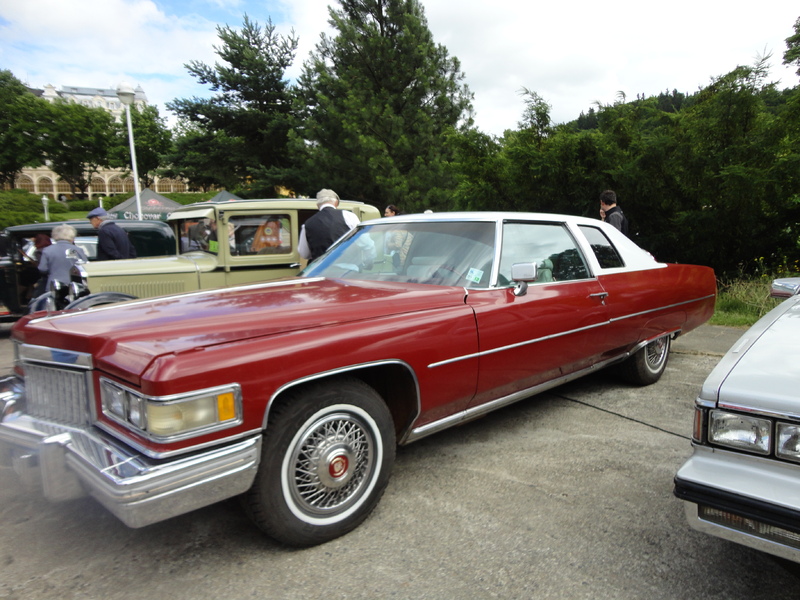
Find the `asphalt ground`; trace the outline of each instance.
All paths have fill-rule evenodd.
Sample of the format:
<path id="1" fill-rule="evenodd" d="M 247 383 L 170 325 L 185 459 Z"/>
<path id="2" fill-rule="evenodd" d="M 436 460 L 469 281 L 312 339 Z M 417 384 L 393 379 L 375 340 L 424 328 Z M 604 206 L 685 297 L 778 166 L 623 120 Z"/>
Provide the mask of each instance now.
<path id="1" fill-rule="evenodd" d="M 89 498 L 54 505 L 20 486 L 12 469 L 0 468 L 0 599 L 216 599 L 220 598 L 319 599 L 474 599 L 797 599 L 800 587 L 799 566 L 689 529 L 681 502 L 672 495 L 673 475 L 689 455 L 693 402 L 706 375 L 743 331 L 705 325 L 676 340 L 662 381 L 644 388 L 629 386 L 604 371 L 400 449 L 391 481 L 379 506 L 363 525 L 348 535 L 318 547 L 301 550 L 287 549 L 259 533 L 232 500 L 138 530 L 127 528 Z M 0 371 L 10 367 L 11 356 L 7 334 L 0 331 Z"/>

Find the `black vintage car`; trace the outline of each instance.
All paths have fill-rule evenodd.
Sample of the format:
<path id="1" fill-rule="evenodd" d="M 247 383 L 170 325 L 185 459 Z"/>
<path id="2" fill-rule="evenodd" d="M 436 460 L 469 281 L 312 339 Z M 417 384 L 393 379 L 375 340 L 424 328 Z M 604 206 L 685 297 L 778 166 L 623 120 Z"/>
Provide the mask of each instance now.
<path id="1" fill-rule="evenodd" d="M 3 246 L 0 250 L 0 303 L 0 322 L 8 322 L 16 320 L 28 312 L 28 304 L 33 298 L 39 273 L 36 261 L 34 240 L 38 234 L 50 235 L 55 225 L 68 224 L 75 228 L 77 233 L 75 244 L 83 249 L 90 261 L 96 260 L 97 232 L 87 220 L 40 223 L 8 227 L 3 233 Z M 158 256 L 175 254 L 177 249 L 174 233 L 168 224 L 162 221 L 142 220 L 115 220 L 116 224 L 126 231 L 137 252 L 138 257 Z"/>

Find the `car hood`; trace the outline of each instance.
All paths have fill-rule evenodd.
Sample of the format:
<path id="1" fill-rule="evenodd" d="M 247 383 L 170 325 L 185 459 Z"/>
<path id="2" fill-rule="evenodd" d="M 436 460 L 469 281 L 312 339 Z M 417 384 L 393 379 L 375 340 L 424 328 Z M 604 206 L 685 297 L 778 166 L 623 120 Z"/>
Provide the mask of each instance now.
<path id="1" fill-rule="evenodd" d="M 327 327 L 386 316 L 448 307 L 464 303 L 465 292 L 462 288 L 305 278 L 297 278 L 254 285 L 196 292 L 98 307 L 90 310 L 21 320 L 14 329 L 15 338 L 25 343 L 92 354 L 96 367 L 120 374 L 141 373 L 155 357 L 168 353 L 179 353 L 219 344 L 313 328 Z"/>
<path id="2" fill-rule="evenodd" d="M 745 333 L 731 349 L 708 379 L 717 378 L 718 402 L 720 406 L 748 408 L 759 411 L 774 412 L 780 414 L 800 414 L 800 370 L 797 365 L 797 346 L 800 339 L 800 298 L 793 298 L 781 304 Z M 715 373 L 720 367 L 723 373 Z"/>
<path id="3" fill-rule="evenodd" d="M 217 256 L 199 251 L 177 255 L 106 261 L 95 261 L 83 263 L 83 268 L 90 278 L 126 275 L 151 275 L 204 272 L 209 272 L 216 269 L 219 262 Z"/>

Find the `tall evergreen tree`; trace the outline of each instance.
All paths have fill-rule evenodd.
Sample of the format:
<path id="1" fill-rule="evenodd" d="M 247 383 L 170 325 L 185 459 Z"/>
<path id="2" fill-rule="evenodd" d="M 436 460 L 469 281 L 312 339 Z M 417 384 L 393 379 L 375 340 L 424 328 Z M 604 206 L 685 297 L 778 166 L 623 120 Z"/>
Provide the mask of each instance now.
<path id="1" fill-rule="evenodd" d="M 794 34 L 785 40 L 787 45 L 787 49 L 783 56 L 783 64 L 798 66 L 796 73 L 800 77 L 800 16 L 794 24 Z"/>
<path id="2" fill-rule="evenodd" d="M 245 15 L 241 30 L 237 31 L 227 26 L 216 28 L 222 44 L 214 49 L 224 63 L 210 66 L 195 60 L 184 66 L 202 84 L 207 84 L 218 94 L 209 99 L 176 99 L 167 105 L 178 117 L 206 134 L 188 139 L 184 143 L 222 137 L 228 142 L 224 168 L 243 182 L 256 176 L 264 188 L 253 192 L 273 196 L 275 186 L 285 184 L 281 179 L 281 169 L 289 166 L 287 150 L 288 133 L 291 127 L 292 93 L 285 71 L 293 63 L 298 41 L 293 32 L 287 36 L 279 35 L 270 20 L 263 28 Z"/>
<path id="3" fill-rule="evenodd" d="M 442 46 L 435 44 L 420 3 L 416 0 L 341 0 L 340 10 L 330 9 L 330 23 L 338 33 L 333 37 L 324 35 L 304 67 L 300 82 L 300 97 L 304 119 L 297 146 L 306 156 L 310 166 L 306 189 L 312 193 L 318 187 L 332 187 L 343 197 L 367 200 L 376 204 L 396 203 L 405 211 L 447 208 L 451 198 L 447 164 L 453 154 L 447 142 L 449 132 L 472 125 L 472 95 L 464 83 L 459 61 Z"/>

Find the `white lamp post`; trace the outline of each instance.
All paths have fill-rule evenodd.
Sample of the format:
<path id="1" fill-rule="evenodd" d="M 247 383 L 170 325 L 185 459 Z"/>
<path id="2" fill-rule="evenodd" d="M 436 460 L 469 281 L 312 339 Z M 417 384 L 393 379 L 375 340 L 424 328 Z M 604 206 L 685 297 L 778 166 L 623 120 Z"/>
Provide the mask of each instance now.
<path id="1" fill-rule="evenodd" d="M 116 92 L 119 99 L 125 107 L 130 148 L 134 180 L 135 194 L 138 217 L 142 221 L 142 214 L 137 165 L 130 111 L 130 107 L 133 103 L 135 94 L 134 90 L 128 82 L 123 82 L 118 85 Z"/>
<path id="2" fill-rule="evenodd" d="M 43 195 L 41 200 L 42 200 L 43 207 L 44 211 L 44 217 L 45 221 L 49 221 L 49 212 L 48 208 L 49 204 L 49 198 L 47 195 Z"/>

